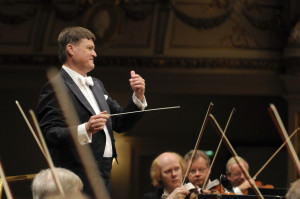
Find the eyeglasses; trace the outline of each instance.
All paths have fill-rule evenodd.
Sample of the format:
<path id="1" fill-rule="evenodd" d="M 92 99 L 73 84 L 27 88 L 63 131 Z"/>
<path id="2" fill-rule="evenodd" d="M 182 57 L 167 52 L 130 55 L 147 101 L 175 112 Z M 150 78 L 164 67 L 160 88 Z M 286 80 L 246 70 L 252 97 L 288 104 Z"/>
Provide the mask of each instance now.
<path id="1" fill-rule="evenodd" d="M 241 177 L 242 176 L 242 172 L 232 172 L 231 175 L 235 177 Z"/>
<path id="2" fill-rule="evenodd" d="M 198 171 L 200 172 L 198 173 L 205 173 L 205 170 L 209 168 L 200 168 L 198 169 L 193 169 L 189 171 L 191 172 L 189 173 L 194 174 Z"/>

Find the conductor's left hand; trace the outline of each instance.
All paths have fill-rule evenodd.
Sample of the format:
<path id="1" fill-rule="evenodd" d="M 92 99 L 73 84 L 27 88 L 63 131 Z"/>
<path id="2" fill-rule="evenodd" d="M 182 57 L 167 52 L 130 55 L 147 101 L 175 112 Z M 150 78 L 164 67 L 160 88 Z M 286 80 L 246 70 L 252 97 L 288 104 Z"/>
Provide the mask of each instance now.
<path id="1" fill-rule="evenodd" d="M 131 87 L 134 92 L 136 97 L 141 101 L 145 100 L 144 99 L 145 89 L 145 81 L 140 75 L 135 73 L 136 72 L 132 70 L 130 73 L 131 77 L 129 80 Z"/>

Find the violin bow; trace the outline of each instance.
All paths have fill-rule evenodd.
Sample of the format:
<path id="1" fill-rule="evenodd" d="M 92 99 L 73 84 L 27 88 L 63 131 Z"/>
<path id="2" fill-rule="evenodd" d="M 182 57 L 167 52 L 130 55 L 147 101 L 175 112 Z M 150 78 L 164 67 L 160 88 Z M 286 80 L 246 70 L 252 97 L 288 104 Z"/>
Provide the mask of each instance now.
<path id="1" fill-rule="evenodd" d="M 4 188 L 7 199 L 12 199 L 14 198 L 11 191 L 7 181 L 3 167 L 1 161 L 0 162 L 0 178 L 1 176 L 0 182 L 4 183 L 3 184 Z M 0 188 L 1 189 L 3 187 L 0 187 Z M 1 193 L 0 195 L 1 197 Z M 1 186 L 1 183 L 0 184 Z"/>
<path id="2" fill-rule="evenodd" d="M 35 115 L 33 111 L 31 110 L 29 111 L 36 129 L 37 133 L 37 138 L 38 138 L 46 156 L 46 160 L 51 170 L 52 175 L 58 191 L 60 194 L 64 196 L 65 194 L 60 181 L 58 177 L 58 175 L 56 171 L 55 172 L 55 167 L 53 163 L 52 159 L 45 141 L 42 133 L 40 129 L 39 124 Z"/>
<path id="3" fill-rule="evenodd" d="M 182 182 L 183 185 L 186 180 L 187 176 L 190 170 L 192 163 L 193 162 L 196 151 L 197 150 L 203 133 L 208 120 L 208 116 L 210 113 L 214 105 L 212 102 L 210 102 L 207 112 L 202 125 L 201 129 L 199 133 L 198 138 L 196 142 L 196 144 L 193 151 L 190 162 L 189 163 Z"/>
<path id="4" fill-rule="evenodd" d="M 47 146 L 44 139 L 38 123 L 35 115 L 33 111 L 31 110 L 29 111 L 31 116 L 33 120 L 36 131 L 33 128 L 23 110 L 19 102 L 16 99 L 16 104 L 20 111 L 23 117 L 33 136 L 40 149 L 43 154 L 50 169 L 54 180 L 54 182 L 57 188 L 58 192 L 59 193 L 64 196 L 65 195 L 61 183 L 55 170 L 55 166 L 54 165 L 50 154 Z"/>
<path id="5" fill-rule="evenodd" d="M 300 175 L 300 164 L 298 156 L 293 145 L 289 139 L 287 138 L 289 137 L 281 119 L 281 118 L 276 108 L 273 104 L 270 104 L 270 105 L 269 109 L 268 109 L 272 119 L 276 126 L 279 133 L 284 141 L 288 140 L 287 141 L 287 147 L 288 151 L 293 163 L 296 170 L 297 170 L 299 177 Z"/>
<path id="6" fill-rule="evenodd" d="M 220 140 L 214 156 L 214 157 L 210 166 L 210 171 L 213 166 L 218 153 L 221 145 L 224 138 L 223 134 Z M 234 107 L 231 112 L 228 120 L 224 130 L 223 133 L 224 131 L 224 135 L 226 134 L 228 127 L 233 115 L 235 112 L 236 111 Z M 206 177 L 204 182 L 202 186 L 202 190 L 205 186 L 206 188 L 207 182 L 208 180 L 211 172 L 209 172 L 209 173 Z"/>
<path id="7" fill-rule="evenodd" d="M 111 199 L 104 184 L 102 177 L 99 173 L 98 167 L 95 160 L 89 147 L 82 147 L 78 141 L 77 133 L 75 128 L 70 128 L 70 133 L 82 163 L 85 170 L 92 189 L 94 193 L 96 198 L 100 199 Z M 66 86 L 63 81 L 62 77 L 58 75 L 58 70 L 55 68 L 50 68 L 47 72 L 47 76 L 51 83 L 53 87 L 59 104 L 62 109 L 62 112 L 66 120 L 69 127 L 73 127 L 79 124 L 79 120 L 73 104 L 69 96 L 66 91 Z M 66 101 L 69 103 L 62 103 Z"/>
<path id="8" fill-rule="evenodd" d="M 36 134 L 36 133 L 32 127 L 32 126 L 29 121 L 22 108 L 19 102 L 16 100 L 15 102 L 18 108 L 24 119 L 32 134 L 35 140 L 39 147 L 45 158 L 47 158 L 47 155 L 46 155 L 42 146 L 39 139 L 38 138 Z"/>
<path id="9" fill-rule="evenodd" d="M 224 133 L 214 116 L 211 113 L 209 116 L 211 120 L 213 125 L 219 134 L 224 137 L 226 145 L 230 152 L 240 168 L 242 172 L 246 177 L 247 180 L 251 186 L 254 190 L 259 199 L 264 199 L 263 195 L 261 193 L 255 184 L 250 180 L 251 178 L 248 172 L 237 158 L 238 156 L 238 155 L 232 146 L 226 135 Z"/>
<path id="10" fill-rule="evenodd" d="M 299 133 L 299 128 L 295 129 L 294 131 L 284 142 L 274 153 L 268 160 L 261 168 L 253 177 L 252 179 L 255 180 L 257 177 L 262 171 L 269 163 L 279 152 L 286 144 L 298 131 Z"/>

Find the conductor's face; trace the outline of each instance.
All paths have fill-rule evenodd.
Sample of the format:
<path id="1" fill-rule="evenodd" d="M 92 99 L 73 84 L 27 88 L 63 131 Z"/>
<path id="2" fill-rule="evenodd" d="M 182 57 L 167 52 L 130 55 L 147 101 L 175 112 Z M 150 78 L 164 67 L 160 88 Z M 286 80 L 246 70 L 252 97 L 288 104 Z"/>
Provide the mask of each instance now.
<path id="1" fill-rule="evenodd" d="M 181 186 L 182 184 L 182 169 L 178 160 L 176 156 L 172 154 L 166 154 L 162 157 L 161 157 L 159 161 L 161 170 L 161 179 L 164 186 L 164 189 L 168 191 L 170 193 L 176 188 Z"/>
<path id="2" fill-rule="evenodd" d="M 98 56 L 97 55 L 95 51 L 95 47 L 94 43 L 92 39 L 88 40 L 89 39 L 81 39 L 77 44 L 73 45 L 73 59 L 74 63 L 78 70 L 79 70 L 85 74 L 89 72 L 94 69 L 95 65 L 94 64 L 94 58 Z"/>

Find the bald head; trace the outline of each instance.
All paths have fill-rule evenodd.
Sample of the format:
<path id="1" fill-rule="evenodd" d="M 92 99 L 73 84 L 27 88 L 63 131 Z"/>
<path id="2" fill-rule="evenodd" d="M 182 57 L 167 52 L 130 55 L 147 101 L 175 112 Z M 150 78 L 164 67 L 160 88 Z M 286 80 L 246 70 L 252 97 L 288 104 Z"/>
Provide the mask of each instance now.
<path id="1" fill-rule="evenodd" d="M 178 154 L 173 152 L 166 152 L 161 154 L 156 158 L 155 158 L 151 166 L 150 174 L 153 182 L 154 187 L 164 188 L 166 190 L 170 193 L 176 188 L 182 185 L 182 182 L 183 174 L 185 171 L 185 164 L 182 157 Z"/>

